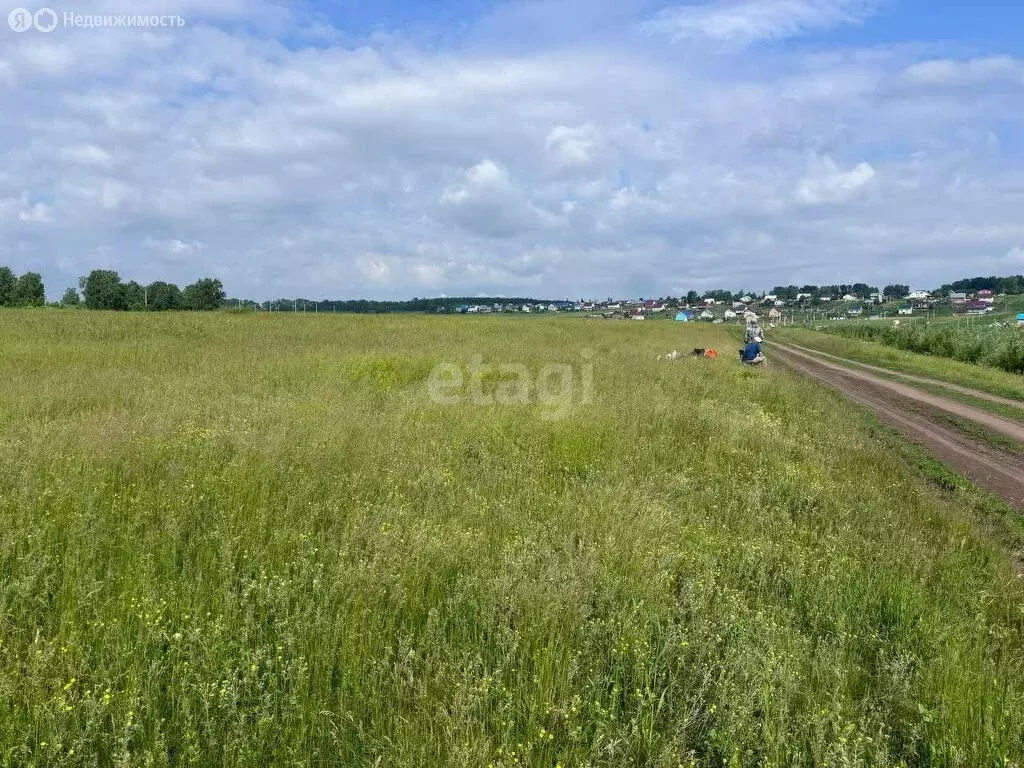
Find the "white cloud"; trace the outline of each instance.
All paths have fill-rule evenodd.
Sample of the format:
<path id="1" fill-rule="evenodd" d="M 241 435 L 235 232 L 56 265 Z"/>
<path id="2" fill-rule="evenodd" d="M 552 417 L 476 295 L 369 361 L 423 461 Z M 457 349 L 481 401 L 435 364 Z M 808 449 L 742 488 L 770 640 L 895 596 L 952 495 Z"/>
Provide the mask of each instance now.
<path id="1" fill-rule="evenodd" d="M 678 6 L 664 10 L 644 25 L 645 30 L 651 33 L 666 35 L 678 42 L 705 39 L 719 43 L 743 45 L 769 40 L 778 40 L 795 36 L 811 31 L 843 25 L 860 23 L 872 13 L 876 4 L 870 0 L 725 0 Z"/>
<path id="2" fill-rule="evenodd" d="M 830 157 L 826 157 L 814 163 L 815 167 L 811 175 L 800 180 L 795 193 L 797 200 L 808 205 L 815 205 L 844 203 L 850 200 L 875 179 L 876 173 L 870 163 L 862 162 L 848 172 L 841 171 Z"/>
<path id="3" fill-rule="evenodd" d="M 520 27 L 543 20 L 544 35 L 481 38 L 470 28 L 456 46 L 395 31 L 367 37 L 329 27 L 296 4 L 160 0 L 159 7 L 189 16 L 189 25 L 171 33 L 120 30 L 5 38 L 0 75 L 5 104 L 0 119 L 0 262 L 41 271 L 51 286 L 66 285 L 95 265 L 119 269 L 127 279 L 168 279 L 184 284 L 204 274 L 218 275 L 233 295 L 268 297 L 460 295 L 536 293 L 557 296 L 663 293 L 673 287 L 769 287 L 780 282 L 832 282 L 880 273 L 895 281 L 939 284 L 976 269 L 995 269 L 1021 245 L 1020 202 L 1024 197 L 1024 102 L 1014 84 L 1021 63 L 997 52 L 959 61 L 930 45 L 812 47 L 750 45 L 863 21 L 871 3 L 766 0 L 675 6 L 647 28 L 695 44 L 674 46 L 658 35 L 637 37 L 632 5 L 603 0 L 521 4 Z M 116 0 L 94 0 L 76 11 L 116 5 Z"/>
<path id="4" fill-rule="evenodd" d="M 108 168 L 112 162 L 111 154 L 98 146 L 87 144 L 65 147 L 62 154 L 67 162 L 87 167 L 92 167 L 102 169 Z"/>
<path id="5" fill-rule="evenodd" d="M 983 85 L 1002 84 L 1024 88 L 1024 64 L 1009 56 L 998 56 L 964 60 L 934 59 L 915 63 L 907 67 L 901 75 L 901 80 L 908 85 L 942 87 L 975 87 Z"/>
<path id="6" fill-rule="evenodd" d="M 443 215 L 469 232 L 480 236 L 498 238 L 509 238 L 532 230 L 541 225 L 543 217 L 527 200 L 523 191 L 512 182 L 508 170 L 503 166 L 491 160 L 485 160 L 464 171 L 459 181 L 445 189 L 440 199 Z"/>
<path id="7" fill-rule="evenodd" d="M 365 258 L 360 266 L 360 274 L 373 283 L 382 284 L 388 283 L 391 279 L 391 268 L 388 263 L 379 258 Z"/>
<path id="8" fill-rule="evenodd" d="M 205 248 L 204 243 L 196 241 L 187 242 L 180 239 L 174 238 L 164 240 L 147 237 L 141 243 L 143 248 L 155 254 L 163 263 L 175 263 L 188 264 L 193 262 L 194 258 L 200 255 Z"/>
<path id="9" fill-rule="evenodd" d="M 413 266 L 412 271 L 415 281 L 420 284 L 429 287 L 435 287 L 439 286 L 443 283 L 444 275 L 443 269 L 440 265 L 434 264 L 425 264 L 421 263 Z"/>
<path id="10" fill-rule="evenodd" d="M 575 128 L 564 126 L 555 126 L 549 133 L 545 143 L 547 151 L 554 162 L 561 167 L 585 167 L 593 163 L 597 145 L 596 131 L 590 126 Z"/>
<path id="11" fill-rule="evenodd" d="M 48 224 L 53 222 L 51 206 L 38 202 L 22 210 L 19 214 L 19 221 L 32 224 Z"/>

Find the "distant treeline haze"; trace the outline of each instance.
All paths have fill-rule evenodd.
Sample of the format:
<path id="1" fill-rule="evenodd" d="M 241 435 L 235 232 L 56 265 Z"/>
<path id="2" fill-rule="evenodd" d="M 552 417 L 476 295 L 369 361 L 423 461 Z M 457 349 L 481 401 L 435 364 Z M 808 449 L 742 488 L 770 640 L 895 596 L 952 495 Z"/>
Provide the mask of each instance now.
<path id="1" fill-rule="evenodd" d="M 172 283 L 159 280 L 144 286 L 135 281 L 123 282 L 115 270 L 94 270 L 79 280 L 78 288 L 68 287 L 58 305 L 67 307 L 82 306 L 91 309 L 126 311 L 207 311 L 230 307 L 279 311 L 335 312 L 340 313 L 451 312 L 466 304 L 516 306 L 549 302 L 530 298 L 488 297 L 460 297 L 416 298 L 410 301 L 279 299 L 261 302 L 245 299 L 228 299 L 221 280 L 213 278 L 203 278 L 183 289 Z M 865 283 L 827 285 L 777 286 L 768 294 L 791 302 L 801 297 L 837 299 L 849 295 L 864 299 L 879 292 L 895 301 L 907 297 L 912 291 L 909 285 L 890 284 L 882 290 Z M 42 306 L 46 305 L 44 284 L 40 274 L 31 271 L 17 277 L 9 267 L 0 267 L 0 307 Z M 972 292 L 984 290 L 1013 295 L 1024 293 L 1024 274 L 1005 277 L 978 277 L 962 279 L 942 286 L 932 293 L 942 296 L 952 291 Z M 758 292 L 715 290 L 702 293 L 692 290 L 678 297 L 663 297 L 658 300 L 669 306 L 696 305 L 706 297 L 721 302 L 736 302 L 746 299 L 762 299 L 766 294 Z"/>

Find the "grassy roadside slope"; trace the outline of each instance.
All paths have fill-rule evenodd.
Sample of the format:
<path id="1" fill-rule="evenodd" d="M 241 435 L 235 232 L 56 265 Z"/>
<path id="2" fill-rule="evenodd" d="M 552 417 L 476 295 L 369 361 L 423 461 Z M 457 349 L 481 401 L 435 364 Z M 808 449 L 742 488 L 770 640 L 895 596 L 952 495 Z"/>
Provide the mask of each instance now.
<path id="1" fill-rule="evenodd" d="M 1024 377 L 986 366 L 964 363 L 946 358 L 936 357 L 904 351 L 873 342 L 851 339 L 801 328 L 780 328 L 772 331 L 771 339 L 783 342 L 787 341 L 849 359 L 916 375 L 926 376 L 998 395 L 1024 400 Z"/>
<path id="2" fill-rule="evenodd" d="M 859 413 L 830 393 L 779 371 L 745 371 L 731 358 L 655 363 L 657 354 L 699 346 L 736 347 L 722 328 L 538 318 L 142 316 L 18 311 L 0 313 L 0 546 L 0 752 L 8 764 L 516 766 L 841 765 L 1002 765 L 1024 757 L 1024 588 L 1005 552 L 932 491 L 904 461 L 878 450 Z M 594 364 L 593 405 L 578 399 L 562 420 L 544 420 L 545 406 L 437 405 L 425 397 L 424 383 L 437 363 L 462 363 L 476 355 L 537 370 L 550 363 Z"/>

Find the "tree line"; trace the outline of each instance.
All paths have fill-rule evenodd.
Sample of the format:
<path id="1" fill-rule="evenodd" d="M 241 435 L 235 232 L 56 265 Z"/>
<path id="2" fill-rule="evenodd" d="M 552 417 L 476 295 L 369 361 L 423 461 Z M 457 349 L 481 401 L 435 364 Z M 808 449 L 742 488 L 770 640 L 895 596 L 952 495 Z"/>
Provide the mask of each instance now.
<path id="1" fill-rule="evenodd" d="M 416 298 L 410 301 L 277 299 L 263 302 L 241 299 L 228 302 L 221 280 L 213 278 L 204 278 L 182 289 L 173 283 L 158 281 L 143 285 L 135 281 L 123 282 L 117 272 L 112 270 L 94 270 L 79 280 L 78 289 L 68 287 L 58 305 L 71 307 L 83 305 L 90 309 L 125 311 L 211 311 L 227 306 L 270 311 L 299 311 L 371 314 L 403 312 L 422 313 L 453 312 L 463 305 L 509 305 L 538 304 L 537 299 L 500 297 L 462 297 Z M 910 286 L 903 284 L 889 284 L 882 290 L 865 283 L 828 285 L 777 286 L 769 293 L 783 300 L 793 301 L 802 295 L 815 299 L 826 297 L 836 299 L 849 294 L 864 299 L 879 292 L 891 299 L 900 300 L 910 295 Z M 45 287 L 40 273 L 28 272 L 18 276 L 7 266 L 0 266 L 0 307 L 29 307 L 46 305 Z M 952 291 L 974 292 L 984 290 L 1013 295 L 1024 294 L 1024 275 L 967 278 L 943 285 L 935 293 L 944 295 Z M 695 305 L 708 297 L 720 302 L 734 302 L 746 297 L 761 299 L 767 294 L 755 292 L 716 290 L 701 293 L 691 290 L 685 296 L 661 298 L 668 306 Z"/>
<path id="2" fill-rule="evenodd" d="M 28 307 L 45 305 L 45 288 L 41 275 L 34 272 L 27 272 L 17 277 L 9 267 L 3 266 L 0 270 L 0 307 Z"/>
<path id="3" fill-rule="evenodd" d="M 81 293 L 70 287 L 65 293 L 61 303 L 66 306 L 74 306 L 83 303 L 89 309 L 124 311 L 173 311 L 180 310 L 203 311 L 217 310 L 223 306 L 226 296 L 220 279 L 204 278 L 182 289 L 172 283 L 157 281 L 144 286 L 132 280 L 124 284 L 117 272 L 110 270 L 94 270 L 78 281 Z"/>
<path id="4" fill-rule="evenodd" d="M 1024 292 L 1024 275 L 1014 275 L 1007 277 L 979 277 L 962 279 L 942 286 L 941 291 L 947 293 L 951 291 L 964 292 L 975 292 L 983 290 L 990 290 L 997 294 L 1004 293 L 1010 295 L 1018 295 Z"/>
<path id="5" fill-rule="evenodd" d="M 373 314 L 403 312 L 426 313 L 456 312 L 461 306 L 472 305 L 492 306 L 496 304 L 518 306 L 541 303 L 552 303 L 531 298 L 513 297 L 478 297 L 415 298 L 407 301 L 371 300 L 333 300 L 279 299 L 261 303 L 240 301 L 241 306 L 249 306 L 275 312 L 329 312 L 363 314 Z"/>

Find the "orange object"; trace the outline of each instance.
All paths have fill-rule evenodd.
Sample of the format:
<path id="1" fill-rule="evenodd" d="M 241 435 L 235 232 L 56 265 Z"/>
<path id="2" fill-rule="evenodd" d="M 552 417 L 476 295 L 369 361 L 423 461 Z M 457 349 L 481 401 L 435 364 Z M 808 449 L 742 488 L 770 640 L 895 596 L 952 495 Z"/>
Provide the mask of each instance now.
<path id="1" fill-rule="evenodd" d="M 720 356 L 717 351 L 713 349 L 708 349 L 705 354 L 708 358 L 712 359 L 716 359 Z"/>

